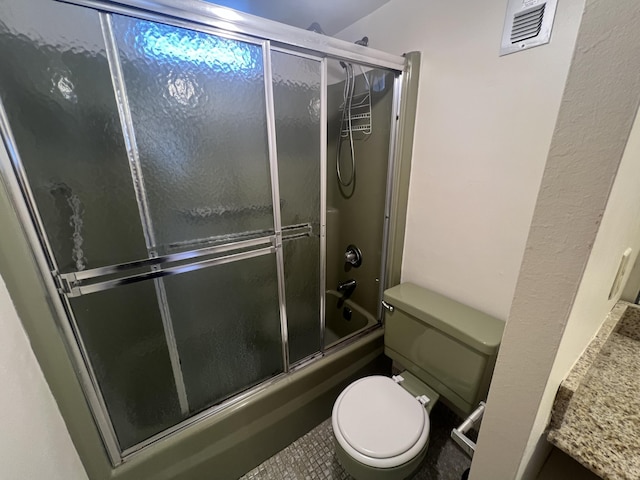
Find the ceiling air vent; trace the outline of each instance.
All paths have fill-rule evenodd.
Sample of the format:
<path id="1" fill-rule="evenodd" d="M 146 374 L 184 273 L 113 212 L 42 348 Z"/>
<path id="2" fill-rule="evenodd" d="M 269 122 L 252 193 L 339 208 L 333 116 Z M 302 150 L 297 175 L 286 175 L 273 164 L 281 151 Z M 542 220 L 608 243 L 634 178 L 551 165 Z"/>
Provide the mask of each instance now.
<path id="1" fill-rule="evenodd" d="M 501 44 L 500 56 L 548 43 L 550 39 L 552 26 L 556 8 L 557 0 L 509 0 Z"/>

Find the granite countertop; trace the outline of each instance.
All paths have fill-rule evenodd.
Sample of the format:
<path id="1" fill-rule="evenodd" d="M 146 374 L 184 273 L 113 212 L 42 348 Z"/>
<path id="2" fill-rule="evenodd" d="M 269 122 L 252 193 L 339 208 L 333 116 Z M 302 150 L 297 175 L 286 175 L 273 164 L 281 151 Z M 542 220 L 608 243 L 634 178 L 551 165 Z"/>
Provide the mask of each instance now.
<path id="1" fill-rule="evenodd" d="M 561 385 L 555 400 L 547 438 L 554 445 L 603 478 L 613 480 L 640 479 L 640 306 L 621 301 L 616 304 L 596 336 Z"/>

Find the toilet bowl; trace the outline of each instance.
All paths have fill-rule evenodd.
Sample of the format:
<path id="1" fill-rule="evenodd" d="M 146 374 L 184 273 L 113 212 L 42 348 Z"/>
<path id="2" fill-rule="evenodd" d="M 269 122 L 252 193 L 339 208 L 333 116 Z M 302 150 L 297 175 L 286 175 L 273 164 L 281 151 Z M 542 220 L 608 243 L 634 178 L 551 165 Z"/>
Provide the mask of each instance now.
<path id="1" fill-rule="evenodd" d="M 425 398 L 415 397 L 390 378 L 382 376 L 369 376 L 356 381 L 347 387 L 340 395 L 334 405 L 332 417 L 332 423 L 339 461 L 348 472 L 357 479 L 379 480 L 391 480 L 407 478 L 418 468 L 426 454 L 429 439 L 430 423 Z"/>
<path id="2" fill-rule="evenodd" d="M 404 283 L 385 291 L 384 298 L 388 310 L 385 314 L 385 354 L 408 370 L 395 377 L 373 376 L 358 379 L 344 389 L 333 406 L 332 423 L 338 460 L 345 470 L 357 480 L 399 480 L 409 478 L 420 466 L 427 453 L 430 426 L 429 411 L 440 397 L 454 412 L 463 417 L 469 415 L 480 401 L 485 399 L 505 323 L 438 294 L 409 283 Z"/>

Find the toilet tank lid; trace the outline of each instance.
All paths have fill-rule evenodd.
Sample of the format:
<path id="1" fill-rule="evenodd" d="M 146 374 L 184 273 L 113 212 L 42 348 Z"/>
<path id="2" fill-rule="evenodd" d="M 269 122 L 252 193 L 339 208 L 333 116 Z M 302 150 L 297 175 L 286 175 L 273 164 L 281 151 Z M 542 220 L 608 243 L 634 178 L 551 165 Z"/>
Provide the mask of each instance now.
<path id="1" fill-rule="evenodd" d="M 384 300 L 395 307 L 461 341 L 475 349 L 485 354 L 491 355 L 496 353 L 502 337 L 504 326 L 503 321 L 462 304 L 442 295 L 411 283 L 403 283 L 388 289 L 384 293 Z"/>

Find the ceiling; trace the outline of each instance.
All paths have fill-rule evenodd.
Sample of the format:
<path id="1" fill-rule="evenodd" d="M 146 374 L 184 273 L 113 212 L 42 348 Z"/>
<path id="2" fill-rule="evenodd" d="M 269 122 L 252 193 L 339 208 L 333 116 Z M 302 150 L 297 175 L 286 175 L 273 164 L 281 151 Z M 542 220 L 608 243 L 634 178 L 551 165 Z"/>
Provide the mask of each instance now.
<path id="1" fill-rule="evenodd" d="M 353 23 L 374 11 L 390 0 L 243 0 L 208 0 L 210 2 L 283 23 L 305 29 L 315 22 L 319 23 L 326 35 L 334 35 Z"/>

